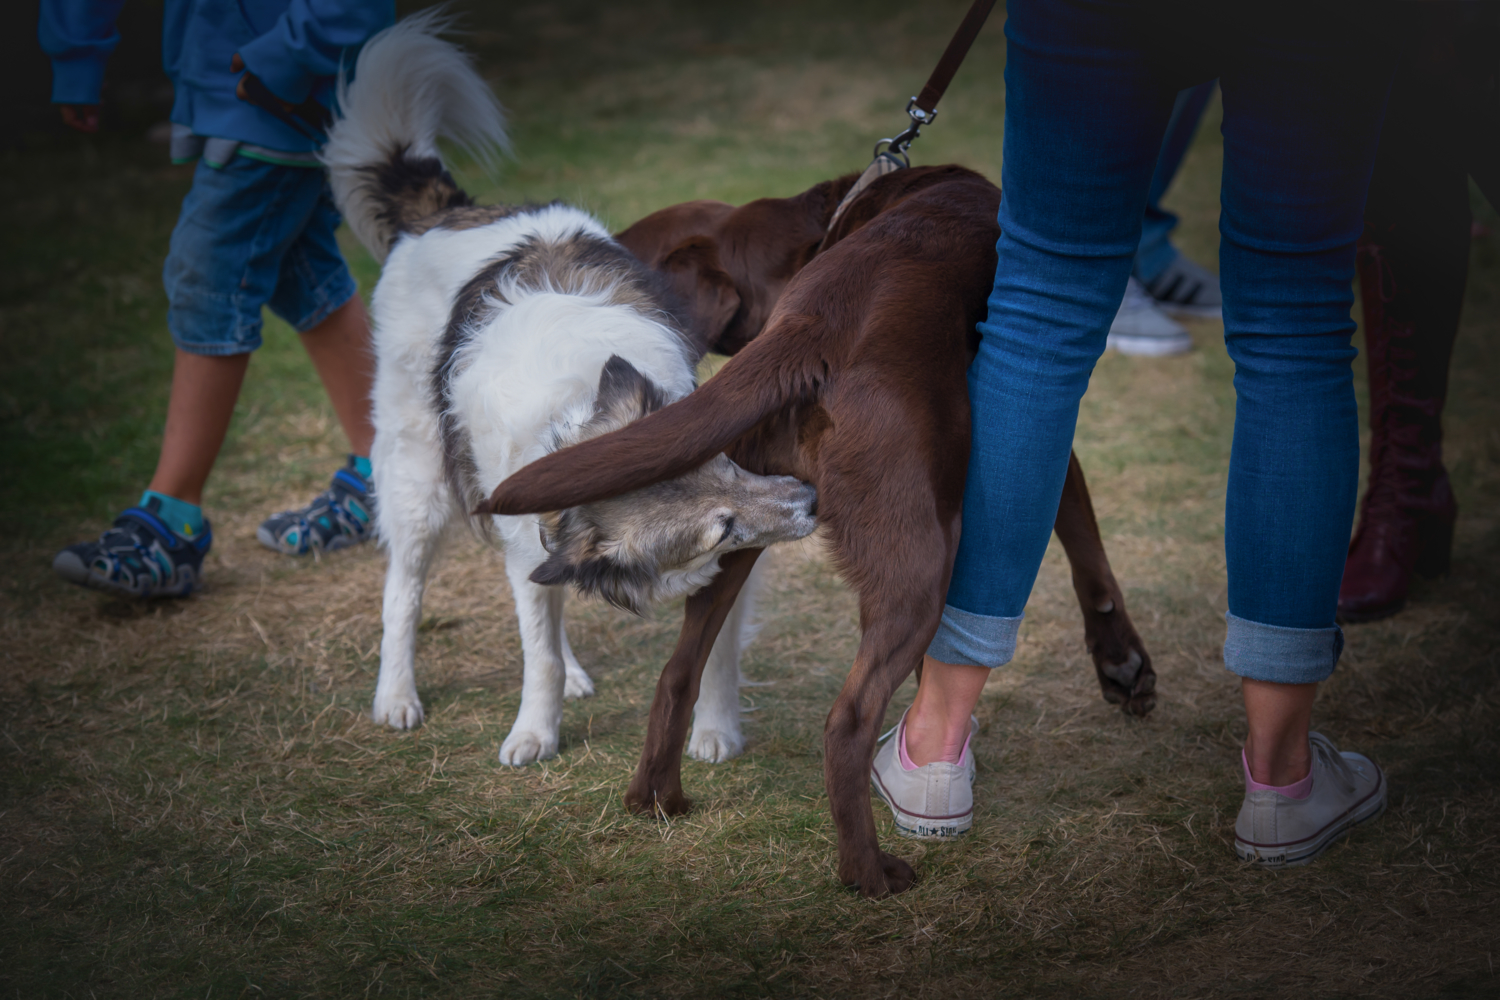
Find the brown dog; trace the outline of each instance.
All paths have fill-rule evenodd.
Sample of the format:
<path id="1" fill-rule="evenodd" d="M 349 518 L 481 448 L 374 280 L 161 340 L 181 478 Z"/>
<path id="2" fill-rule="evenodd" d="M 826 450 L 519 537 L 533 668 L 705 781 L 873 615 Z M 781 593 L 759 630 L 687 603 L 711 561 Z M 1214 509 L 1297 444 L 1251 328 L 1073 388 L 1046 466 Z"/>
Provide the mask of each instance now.
<path id="1" fill-rule="evenodd" d="M 869 896 L 902 891 L 916 878 L 909 864 L 879 849 L 870 803 L 869 771 L 880 725 L 893 691 L 917 666 L 939 623 L 958 539 L 969 448 L 969 414 L 965 378 L 994 274 L 999 190 L 974 172 L 951 166 L 907 169 L 882 177 L 857 198 L 825 236 L 821 230 L 850 179 L 812 189 L 798 198 L 736 210 L 701 202 L 662 211 L 622 234 L 621 241 L 673 278 L 694 315 L 694 334 L 702 344 L 743 349 L 698 391 L 621 430 L 547 456 L 506 479 L 481 509 L 502 515 L 549 511 L 611 497 L 677 476 L 724 450 L 750 472 L 794 475 L 817 486 L 819 514 L 837 565 L 860 599 L 862 638 L 854 665 L 826 721 L 825 778 L 838 837 L 840 879 Z M 632 809 L 677 814 L 689 808 L 680 784 L 680 761 L 703 662 L 760 550 L 748 549 L 723 557 L 719 577 L 688 599 L 679 644 L 660 677 L 641 760 L 626 797 Z M 1138 715 L 1153 707 L 1155 676 L 1104 554 L 1081 469 L 1071 461 L 1056 527 L 1071 563 L 1089 648 L 1105 698 Z M 753 337 L 762 309 L 768 314 L 763 334 Z"/>

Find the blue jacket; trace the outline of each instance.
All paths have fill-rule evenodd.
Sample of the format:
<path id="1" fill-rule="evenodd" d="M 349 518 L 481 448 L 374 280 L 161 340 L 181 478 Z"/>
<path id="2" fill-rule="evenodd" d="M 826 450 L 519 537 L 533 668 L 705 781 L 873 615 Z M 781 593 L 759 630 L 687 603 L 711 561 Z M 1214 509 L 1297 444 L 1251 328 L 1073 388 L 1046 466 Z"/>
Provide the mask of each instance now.
<path id="1" fill-rule="evenodd" d="M 278 96 L 296 105 L 311 97 L 329 106 L 341 58 L 352 59 L 354 49 L 394 20 L 394 0 L 165 0 L 162 63 L 176 90 L 171 120 L 202 136 L 230 139 L 278 150 L 305 152 L 316 148 L 317 143 L 267 112 L 234 97 L 239 75 L 229 69 L 234 53 Z M 123 0 L 42 0 L 38 35 L 43 49 L 51 58 L 54 72 L 53 102 L 61 104 L 98 104 L 106 60 L 120 40 L 114 25 Z"/>

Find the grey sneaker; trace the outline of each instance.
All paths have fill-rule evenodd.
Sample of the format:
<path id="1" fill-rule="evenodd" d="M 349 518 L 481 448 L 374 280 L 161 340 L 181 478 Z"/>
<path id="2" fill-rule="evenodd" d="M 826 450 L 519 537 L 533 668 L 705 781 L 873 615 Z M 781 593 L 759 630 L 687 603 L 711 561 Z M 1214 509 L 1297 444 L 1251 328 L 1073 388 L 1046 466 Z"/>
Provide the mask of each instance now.
<path id="1" fill-rule="evenodd" d="M 1111 325 L 1106 347 L 1118 350 L 1121 354 L 1141 356 L 1165 356 L 1185 353 L 1191 349 L 1192 341 L 1186 330 L 1163 312 L 1138 281 L 1130 277 L 1120 308 Z"/>
<path id="2" fill-rule="evenodd" d="M 1280 868 L 1308 863 L 1354 827 L 1377 819 L 1387 804 L 1387 784 L 1382 770 L 1369 758 L 1353 752 L 1340 753 L 1328 738 L 1316 732 L 1308 735 L 1312 757 L 1312 788 L 1306 799 L 1292 799 L 1270 790 L 1247 791 L 1236 824 L 1235 850 L 1241 859 L 1265 867 Z"/>
<path id="3" fill-rule="evenodd" d="M 1180 253 L 1163 272 L 1145 285 L 1145 290 L 1160 308 L 1169 314 L 1204 319 L 1222 319 L 1222 301 L 1219 277 Z"/>
<path id="4" fill-rule="evenodd" d="M 918 839 L 939 840 L 959 837 L 970 830 L 973 818 L 973 800 L 972 789 L 976 771 L 971 747 L 967 743 L 958 764 L 936 761 L 907 772 L 901 764 L 899 749 L 904 737 L 905 712 L 902 719 L 877 751 L 871 768 L 871 779 L 874 790 L 890 806 L 899 835 Z M 971 740 L 978 727 L 977 719 L 971 719 Z"/>

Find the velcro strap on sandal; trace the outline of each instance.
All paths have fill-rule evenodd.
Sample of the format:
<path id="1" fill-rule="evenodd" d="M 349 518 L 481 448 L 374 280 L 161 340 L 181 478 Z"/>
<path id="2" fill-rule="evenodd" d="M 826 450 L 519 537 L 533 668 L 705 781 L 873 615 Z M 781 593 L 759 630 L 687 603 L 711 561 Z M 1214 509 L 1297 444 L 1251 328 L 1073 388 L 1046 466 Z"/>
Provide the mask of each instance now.
<path id="1" fill-rule="evenodd" d="M 123 527 L 132 523 L 142 525 L 167 548 L 176 548 L 187 543 L 157 517 L 149 511 L 139 507 L 131 507 L 121 513 L 114 523 L 116 527 Z"/>

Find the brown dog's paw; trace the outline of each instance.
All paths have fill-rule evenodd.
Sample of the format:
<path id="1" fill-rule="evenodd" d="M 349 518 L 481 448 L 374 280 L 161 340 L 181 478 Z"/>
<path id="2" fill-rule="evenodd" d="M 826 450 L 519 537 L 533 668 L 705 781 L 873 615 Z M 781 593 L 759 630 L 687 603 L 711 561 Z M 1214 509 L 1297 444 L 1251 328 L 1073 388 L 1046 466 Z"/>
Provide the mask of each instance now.
<path id="1" fill-rule="evenodd" d="M 683 815 L 691 810 L 691 800 L 685 796 L 680 786 L 671 789 L 653 786 L 650 782 L 642 782 L 639 788 L 634 780 L 625 795 L 625 806 L 634 813 L 661 818 Z"/>
<path id="2" fill-rule="evenodd" d="M 900 858 L 882 851 L 877 851 L 873 859 L 860 859 L 860 863 L 841 863 L 839 874 L 841 882 L 846 886 L 857 890 L 866 898 L 876 898 L 905 891 L 917 881 L 917 875 L 912 866 Z"/>
<path id="3" fill-rule="evenodd" d="M 1104 699 L 1113 704 L 1119 704 L 1126 713 L 1143 717 L 1154 708 L 1156 702 L 1155 695 L 1156 676 L 1148 656 L 1136 649 L 1131 649 L 1127 655 L 1114 662 L 1096 655 L 1095 666 Z"/>
<path id="4" fill-rule="evenodd" d="M 1123 711 L 1139 717 L 1144 717 L 1155 708 L 1156 702 L 1155 688 L 1156 684 L 1156 675 L 1148 657 L 1145 657 L 1128 698 L 1123 704 Z"/>
<path id="5" fill-rule="evenodd" d="M 1149 656 L 1129 620 L 1117 603 L 1110 602 L 1108 611 L 1095 611 L 1087 616 L 1086 631 L 1089 648 L 1104 699 L 1110 703 L 1120 705 L 1127 714 L 1145 717 L 1155 706 L 1156 675 Z"/>

